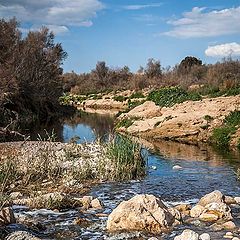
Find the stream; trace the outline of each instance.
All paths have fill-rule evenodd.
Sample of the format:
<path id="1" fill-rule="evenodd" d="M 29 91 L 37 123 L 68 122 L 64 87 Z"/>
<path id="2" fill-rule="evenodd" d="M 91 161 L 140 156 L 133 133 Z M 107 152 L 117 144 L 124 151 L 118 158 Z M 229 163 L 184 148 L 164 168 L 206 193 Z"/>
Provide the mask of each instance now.
<path id="1" fill-rule="evenodd" d="M 161 198 L 168 206 L 172 206 L 182 203 L 195 203 L 204 195 L 214 190 L 218 190 L 227 195 L 236 196 L 240 196 L 240 183 L 236 178 L 235 171 L 240 165 L 240 156 L 227 152 L 219 152 L 207 145 L 197 146 L 192 146 L 184 144 L 163 141 L 154 143 L 143 142 L 145 147 L 143 151 L 148 155 L 148 172 L 146 177 L 140 181 L 102 183 L 92 188 L 89 194 L 100 199 L 105 206 L 103 211 L 88 211 L 85 213 L 80 213 L 77 209 L 73 209 L 61 212 L 56 212 L 44 209 L 31 211 L 22 206 L 14 206 L 15 214 L 21 217 L 32 219 L 43 229 L 36 232 L 41 237 L 45 237 L 45 239 L 148 239 L 151 235 L 138 232 L 132 233 L 109 234 L 105 231 L 107 216 L 119 203 L 132 197 L 137 194 L 144 193 L 153 194 Z M 109 115 L 90 114 L 81 112 L 76 116 L 71 119 L 66 120 L 64 123 L 49 127 L 48 132 L 54 127 L 57 140 L 65 142 L 74 141 L 79 143 L 95 141 L 97 137 L 105 141 L 113 128 L 113 117 Z M 181 225 L 175 229 L 172 233 L 157 236 L 158 239 L 174 239 L 174 236 L 187 227 L 202 233 L 204 228 L 211 235 L 211 239 L 221 239 L 224 232 L 211 232 L 207 225 L 203 226 L 199 223 L 190 226 Z M 79 217 L 84 217 L 91 220 L 91 224 L 83 227 L 74 223 L 74 220 Z M 183 167 L 177 171 L 172 168 L 176 165 Z M 240 212 L 240 207 L 232 213 L 234 215 Z M 240 219 L 237 219 L 235 223 L 240 227 Z M 14 228 L 21 228 L 21 226 L 11 226 Z M 32 137 L 36 137 L 34 131 Z M 38 132 L 44 131 L 38 129 Z"/>

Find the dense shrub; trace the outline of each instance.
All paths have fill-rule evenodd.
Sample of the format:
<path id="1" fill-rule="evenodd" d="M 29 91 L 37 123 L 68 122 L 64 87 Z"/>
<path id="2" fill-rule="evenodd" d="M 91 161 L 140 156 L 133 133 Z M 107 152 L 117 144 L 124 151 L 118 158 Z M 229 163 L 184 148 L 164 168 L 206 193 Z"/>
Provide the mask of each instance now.
<path id="1" fill-rule="evenodd" d="M 194 101 L 201 100 L 201 96 L 199 94 L 191 92 L 187 92 L 187 91 L 179 87 L 164 87 L 166 88 L 161 88 L 158 90 L 153 91 L 148 95 L 147 99 L 152 101 L 156 104 L 163 107 L 170 107 L 177 103 L 181 103 L 187 100 L 192 100 Z"/>
<path id="2" fill-rule="evenodd" d="M 223 126 L 218 128 L 215 128 L 212 135 L 211 140 L 213 143 L 220 147 L 224 147 L 228 148 L 229 147 L 229 143 L 231 139 L 231 137 L 236 131 L 239 128 L 240 124 L 240 111 L 236 111 L 238 110 L 232 112 L 227 116 L 225 117 Z"/>

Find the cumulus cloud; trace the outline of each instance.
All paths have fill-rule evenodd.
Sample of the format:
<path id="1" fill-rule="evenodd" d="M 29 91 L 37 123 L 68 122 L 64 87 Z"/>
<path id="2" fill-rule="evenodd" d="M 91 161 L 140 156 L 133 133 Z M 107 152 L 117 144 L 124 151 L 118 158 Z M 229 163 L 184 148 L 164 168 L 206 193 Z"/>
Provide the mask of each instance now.
<path id="1" fill-rule="evenodd" d="M 208 47 L 205 52 L 206 55 L 212 57 L 221 57 L 236 56 L 240 56 L 240 44 L 239 44 L 235 42 L 231 43 L 228 43 L 219 45 L 211 46 Z"/>
<path id="2" fill-rule="evenodd" d="M 150 4 L 134 5 L 127 5 L 123 7 L 124 9 L 129 10 L 139 10 L 147 8 L 159 7 L 163 4 L 161 3 L 152 3 Z"/>
<path id="3" fill-rule="evenodd" d="M 205 8 L 194 7 L 191 12 L 187 12 L 183 13 L 183 17 L 176 20 L 171 20 L 166 23 L 172 25 L 173 29 L 162 34 L 175 37 L 182 38 L 207 37 L 209 37 L 239 33 L 240 33 L 240 7 L 224 9 L 222 10 L 207 11 L 207 9 Z"/>
<path id="4" fill-rule="evenodd" d="M 102 10 L 105 6 L 98 0 L 46 0 L 36 1 L 30 0 L 0 0 L 0 17 L 7 18 L 16 17 L 20 21 L 24 23 L 29 23 L 33 25 L 44 25 L 48 26 L 57 33 L 62 33 L 68 31 L 68 27 L 75 26 L 79 27 L 82 26 L 88 27 L 92 25 L 92 18 L 96 17 L 98 11 Z"/>

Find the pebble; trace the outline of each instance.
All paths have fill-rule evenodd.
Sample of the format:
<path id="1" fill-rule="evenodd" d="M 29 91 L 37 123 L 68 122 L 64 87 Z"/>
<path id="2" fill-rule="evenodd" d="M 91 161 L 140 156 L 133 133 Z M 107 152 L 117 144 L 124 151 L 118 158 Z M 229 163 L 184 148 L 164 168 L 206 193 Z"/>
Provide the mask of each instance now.
<path id="1" fill-rule="evenodd" d="M 233 237 L 233 233 L 232 232 L 228 232 L 222 237 L 232 239 Z"/>
<path id="2" fill-rule="evenodd" d="M 199 239 L 202 240 L 211 240 L 211 238 L 209 234 L 208 233 L 204 233 L 200 235 Z"/>
<path id="3" fill-rule="evenodd" d="M 172 169 L 175 170 L 179 170 L 183 168 L 179 165 L 175 165 L 175 167 L 174 165 Z"/>
<path id="4" fill-rule="evenodd" d="M 157 170 L 157 167 L 155 166 L 150 167 L 154 170 Z"/>

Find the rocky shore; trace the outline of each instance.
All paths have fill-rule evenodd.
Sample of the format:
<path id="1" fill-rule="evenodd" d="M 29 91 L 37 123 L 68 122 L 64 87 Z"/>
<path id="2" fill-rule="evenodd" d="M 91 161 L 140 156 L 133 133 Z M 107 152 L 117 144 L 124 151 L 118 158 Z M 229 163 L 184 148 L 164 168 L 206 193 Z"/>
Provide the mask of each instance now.
<path id="1" fill-rule="evenodd" d="M 162 139 L 176 141 L 185 143 L 196 144 L 199 142 L 209 142 L 214 129 L 223 125 L 225 117 L 229 115 L 232 112 L 240 110 L 240 95 L 235 96 L 211 98 L 206 98 L 199 101 L 188 101 L 169 107 L 162 107 L 158 106 L 153 102 L 147 101 L 141 105 L 136 107 L 127 113 L 123 113 L 117 120 L 119 122 L 131 122 L 126 126 L 122 126 L 117 130 L 119 131 L 150 140 L 160 140 Z M 236 148 L 239 142 L 240 134 L 239 128 L 232 137 L 230 143 L 231 148 Z"/>
<path id="2" fill-rule="evenodd" d="M 105 220 L 106 230 L 110 234 L 114 234 L 143 232 L 150 238 L 140 238 L 143 239 L 161 239 L 182 240 L 198 240 L 227 239 L 240 240 L 240 225 L 239 221 L 240 197 L 234 197 L 223 195 L 220 191 L 216 190 L 204 196 L 195 204 L 179 204 L 174 206 L 170 206 L 166 204 L 158 197 L 146 194 L 136 195 L 130 199 L 122 202 L 109 214 L 104 213 L 104 204 L 97 198 L 93 198 L 92 196 L 72 197 L 58 193 L 47 194 L 40 197 L 30 198 L 24 198 L 18 194 L 12 194 L 13 206 L 21 206 L 34 207 L 34 209 L 51 209 L 57 212 L 61 211 L 67 207 L 71 209 L 76 209 L 81 216 L 74 219 L 72 223 L 85 228 L 93 223 L 89 216 L 94 213 L 95 217 L 104 217 Z M 45 239 L 34 233 L 33 229 L 40 231 L 44 227 L 44 223 L 37 222 L 37 219 L 23 217 L 13 211 L 11 207 L 6 207 L 1 209 L 0 216 L 1 235 L 3 239 L 21 239 L 32 240 Z M 10 229 L 15 224 L 26 225 L 26 230 L 16 231 Z M 64 205 L 47 206 L 48 199 L 64 203 Z"/>

